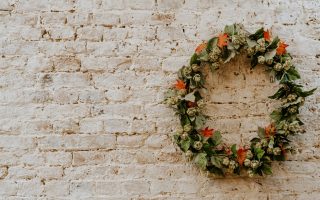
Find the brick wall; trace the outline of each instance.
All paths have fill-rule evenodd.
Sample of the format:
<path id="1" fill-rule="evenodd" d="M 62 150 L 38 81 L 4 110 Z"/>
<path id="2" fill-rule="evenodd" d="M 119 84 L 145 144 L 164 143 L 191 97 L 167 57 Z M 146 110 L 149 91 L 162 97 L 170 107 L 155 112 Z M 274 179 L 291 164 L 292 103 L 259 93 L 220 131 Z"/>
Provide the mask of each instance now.
<path id="1" fill-rule="evenodd" d="M 181 65 L 187 63 L 197 44 L 219 33 L 226 24 L 243 23 L 250 32 L 262 26 L 270 27 L 273 33 L 285 39 L 303 78 L 301 83 L 309 88 L 320 87 L 320 2 L 316 0 L 202 0 L 198 1 L 192 0 L 0 0 L 0 182 L 0 200 L 22 199 L 26 200 L 41 199 L 157 199 L 161 200 L 190 199 L 262 199 L 318 199 L 320 194 L 320 125 L 319 120 L 320 102 L 319 91 L 308 99 L 301 113 L 307 127 L 307 134 L 297 136 L 294 142 L 298 149 L 298 154 L 289 157 L 289 162 L 273 164 L 274 175 L 266 178 L 229 177 L 225 179 L 208 177 L 187 161 L 170 139 L 170 135 L 178 124 L 172 110 L 161 104 L 163 93 L 175 79 L 175 73 Z M 268 120 L 268 114 L 275 104 L 266 98 L 278 85 L 269 82 L 270 76 L 260 67 L 253 71 L 249 71 L 249 63 L 245 57 L 239 57 L 214 75 L 208 75 L 208 113 L 213 118 L 208 124 L 216 129 L 221 129 L 226 142 L 243 143 L 253 136 L 258 125 L 265 125 Z"/>

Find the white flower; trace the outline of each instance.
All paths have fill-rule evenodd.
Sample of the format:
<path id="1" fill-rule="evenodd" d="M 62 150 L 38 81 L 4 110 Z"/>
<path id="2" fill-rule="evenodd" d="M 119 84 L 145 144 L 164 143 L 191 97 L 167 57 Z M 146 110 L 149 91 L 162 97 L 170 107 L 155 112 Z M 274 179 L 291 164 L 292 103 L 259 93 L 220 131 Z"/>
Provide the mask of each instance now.
<path id="1" fill-rule="evenodd" d="M 186 89 L 180 89 L 182 90 L 178 90 L 178 94 L 179 96 L 183 96 L 186 95 L 187 91 Z"/>
<path id="2" fill-rule="evenodd" d="M 192 68 L 189 66 L 185 66 L 182 71 L 183 75 L 185 76 L 189 76 L 192 72 Z"/>
<path id="3" fill-rule="evenodd" d="M 189 150 L 185 153 L 186 157 L 192 157 L 193 153 L 193 152 Z"/>
<path id="4" fill-rule="evenodd" d="M 273 63 L 273 59 L 267 59 L 266 62 L 269 66 L 270 65 Z"/>
<path id="5" fill-rule="evenodd" d="M 237 167 L 237 163 L 233 160 L 232 159 L 229 163 L 229 168 L 233 170 L 234 169 Z"/>
<path id="6" fill-rule="evenodd" d="M 249 56 L 253 55 L 255 52 L 255 48 L 253 47 L 251 47 L 247 49 L 247 52 Z"/>
<path id="7" fill-rule="evenodd" d="M 248 150 L 246 153 L 246 157 L 247 159 L 251 159 L 253 156 L 253 155 L 251 151 L 252 150 Z"/>
<path id="8" fill-rule="evenodd" d="M 286 71 L 290 69 L 292 65 L 291 59 L 287 59 L 284 64 L 284 66 L 283 64 L 284 68 Z"/>
<path id="9" fill-rule="evenodd" d="M 196 72 L 200 71 L 201 67 L 200 65 L 194 64 L 192 66 L 192 70 Z"/>
<path id="10" fill-rule="evenodd" d="M 265 45 L 265 39 L 263 38 L 261 38 L 257 40 L 257 42 L 259 45 L 264 47 Z"/>
<path id="11" fill-rule="evenodd" d="M 251 165 L 251 161 L 249 159 L 245 159 L 244 164 L 244 166 L 249 167 Z"/>
<path id="12" fill-rule="evenodd" d="M 196 115 L 198 111 L 197 110 L 195 107 L 191 107 L 193 108 L 188 108 L 187 113 L 190 117 L 191 115 L 191 117 Z"/>
<path id="13" fill-rule="evenodd" d="M 283 68 L 282 64 L 280 63 L 278 63 L 274 65 L 274 69 L 277 71 L 281 71 Z"/>
<path id="14" fill-rule="evenodd" d="M 177 127 L 176 133 L 180 135 L 183 133 L 183 130 L 180 126 L 178 129 Z"/>
<path id="15" fill-rule="evenodd" d="M 204 100 L 203 99 L 199 99 L 201 100 L 197 101 L 197 105 L 199 108 L 203 108 L 205 105 Z"/>
<path id="16" fill-rule="evenodd" d="M 198 141 L 196 141 L 193 145 L 193 146 L 196 150 L 200 150 L 201 149 L 203 145 L 202 142 Z"/>
<path id="17" fill-rule="evenodd" d="M 228 157 L 225 157 L 222 162 L 223 165 L 228 166 L 230 161 Z"/>
<path id="18" fill-rule="evenodd" d="M 290 102 L 294 101 L 295 99 L 296 101 L 297 95 L 295 94 L 290 94 L 287 96 L 287 100 Z"/>
<path id="19" fill-rule="evenodd" d="M 188 137 L 188 133 L 183 133 L 181 136 L 181 138 L 182 140 L 186 140 Z"/>
<path id="20" fill-rule="evenodd" d="M 276 155 L 280 155 L 281 153 L 281 149 L 278 147 L 277 147 L 273 149 L 273 154 Z"/>
<path id="21" fill-rule="evenodd" d="M 273 154 L 273 148 L 270 148 L 270 146 L 267 150 L 268 155 L 269 154 Z"/>
<path id="22" fill-rule="evenodd" d="M 262 147 L 264 147 L 268 146 L 268 141 L 266 139 L 262 139 L 261 142 Z"/>
<path id="23" fill-rule="evenodd" d="M 251 161 L 251 168 L 255 169 L 259 167 L 260 163 L 258 162 L 260 161 L 255 160 Z"/>
<path id="24" fill-rule="evenodd" d="M 200 74 L 195 74 L 193 78 L 194 81 L 196 82 L 200 82 L 201 81 L 201 77 Z"/>
<path id="25" fill-rule="evenodd" d="M 297 107 L 295 106 L 291 107 L 288 109 L 288 112 L 292 114 L 297 112 Z"/>
<path id="26" fill-rule="evenodd" d="M 217 62 L 219 59 L 219 55 L 213 52 L 209 53 L 209 60 L 212 62 Z"/>
<path id="27" fill-rule="evenodd" d="M 250 168 L 247 172 L 249 177 L 253 177 L 254 175 L 254 173 Z"/>
<path id="28" fill-rule="evenodd" d="M 258 63 L 260 64 L 264 64 L 265 62 L 265 57 L 263 56 L 259 56 L 258 59 Z"/>

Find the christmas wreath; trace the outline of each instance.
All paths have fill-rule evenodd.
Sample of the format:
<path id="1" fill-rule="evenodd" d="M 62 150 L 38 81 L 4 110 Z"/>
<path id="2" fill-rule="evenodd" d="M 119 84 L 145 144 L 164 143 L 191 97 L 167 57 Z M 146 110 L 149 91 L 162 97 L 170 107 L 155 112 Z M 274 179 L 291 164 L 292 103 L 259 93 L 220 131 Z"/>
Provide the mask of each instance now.
<path id="1" fill-rule="evenodd" d="M 280 161 L 285 160 L 287 152 L 294 152 L 294 148 L 290 146 L 290 140 L 292 135 L 304 132 L 302 127 L 303 123 L 299 118 L 299 109 L 303 104 L 306 97 L 312 94 L 316 88 L 308 91 L 303 90 L 303 86 L 294 82 L 301 77 L 292 62 L 292 57 L 286 50 L 287 44 L 276 37 L 272 38 L 270 32 L 266 31 L 262 28 L 251 34 L 244 29 L 242 25 L 238 24 L 234 24 L 229 26 L 225 26 L 224 31 L 218 37 L 214 37 L 198 46 L 190 61 L 190 65 L 181 67 L 178 72 L 178 78 L 173 86 L 166 92 L 164 102 L 174 109 L 179 117 L 181 126 L 176 132 L 174 136 L 175 141 L 188 158 L 192 160 L 201 168 L 217 175 L 238 174 L 242 171 L 246 171 L 249 177 L 256 175 L 272 174 L 271 163 L 274 159 Z M 212 72 L 218 69 L 223 63 L 227 63 L 236 55 L 241 53 L 246 53 L 251 60 L 251 68 L 253 68 L 258 64 L 262 64 L 273 74 L 280 86 L 277 92 L 268 98 L 281 100 L 281 106 L 273 111 L 270 115 L 271 119 L 271 123 L 265 127 L 258 127 L 257 134 L 258 136 L 252 139 L 247 145 L 241 146 L 234 144 L 230 146 L 222 143 L 222 137 L 220 131 L 204 126 L 208 117 L 202 113 L 206 105 L 201 95 L 204 88 L 204 79 L 203 68 L 210 67 Z"/>

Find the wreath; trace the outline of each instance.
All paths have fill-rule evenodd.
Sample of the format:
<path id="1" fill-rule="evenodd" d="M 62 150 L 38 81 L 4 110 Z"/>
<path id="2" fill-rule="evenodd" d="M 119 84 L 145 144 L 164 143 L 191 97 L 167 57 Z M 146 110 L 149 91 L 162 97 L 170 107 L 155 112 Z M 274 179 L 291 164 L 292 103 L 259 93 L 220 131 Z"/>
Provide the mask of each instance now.
<path id="1" fill-rule="evenodd" d="M 296 68 L 292 63 L 292 57 L 286 50 L 287 44 L 276 37 L 272 38 L 270 32 L 260 28 L 253 35 L 246 31 L 241 24 L 234 24 L 229 26 L 225 26 L 224 31 L 218 37 L 214 37 L 198 46 L 190 61 L 190 65 L 181 67 L 178 72 L 178 78 L 173 86 L 166 92 L 164 102 L 174 109 L 179 117 L 181 126 L 174 135 L 174 139 L 178 145 L 188 158 L 193 161 L 202 169 L 218 175 L 235 174 L 240 175 L 240 171 L 246 171 L 250 178 L 257 174 L 262 175 L 267 175 L 272 174 L 271 163 L 274 160 L 281 161 L 285 160 L 287 152 L 295 152 L 294 148 L 290 146 L 290 140 L 292 135 L 305 132 L 302 126 L 303 122 L 299 118 L 299 109 L 303 104 L 307 96 L 312 95 L 316 88 L 308 91 L 303 90 L 303 86 L 294 82 L 301 77 Z M 224 63 L 228 63 L 235 55 L 246 52 L 251 61 L 251 68 L 253 68 L 258 64 L 263 64 L 273 75 L 279 83 L 280 87 L 276 93 L 268 98 L 281 100 L 281 106 L 277 108 L 270 114 L 271 122 L 267 127 L 258 127 L 257 136 L 252 139 L 249 144 L 242 146 L 234 144 L 230 146 L 222 143 L 222 137 L 220 131 L 212 129 L 208 127 L 204 127 L 208 116 L 203 114 L 205 103 L 201 94 L 204 87 L 204 76 L 202 68 L 209 67 L 213 73 L 217 69 Z"/>

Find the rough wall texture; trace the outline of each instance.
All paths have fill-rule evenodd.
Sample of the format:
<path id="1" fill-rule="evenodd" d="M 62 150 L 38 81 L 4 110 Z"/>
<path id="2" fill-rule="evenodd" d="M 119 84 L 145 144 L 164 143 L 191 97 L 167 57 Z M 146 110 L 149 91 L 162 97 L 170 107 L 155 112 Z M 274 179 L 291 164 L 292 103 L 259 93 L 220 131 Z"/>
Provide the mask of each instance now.
<path id="1" fill-rule="evenodd" d="M 172 111 L 161 104 L 163 93 L 175 79 L 175 73 L 180 66 L 186 63 L 198 43 L 218 33 L 227 24 L 241 21 L 251 32 L 264 24 L 288 42 L 296 63 L 303 77 L 302 83 L 310 88 L 320 85 L 320 2 L 316 0 L 238 0 L 67 0 L 0 0 L 0 7 L 0 199 L 171 199 L 320 199 L 320 125 L 319 120 L 320 102 L 319 91 L 307 101 L 301 115 L 307 126 L 307 134 L 297 136 L 295 144 L 299 147 L 298 154 L 289 157 L 289 162 L 273 164 L 275 175 L 266 178 L 248 179 L 244 177 L 210 178 L 188 163 L 170 139 L 170 134 L 179 125 Z M 269 84 L 269 76 L 260 68 L 250 72 L 247 59 L 240 57 L 213 76 L 208 76 L 208 113 L 214 118 L 208 124 L 223 131 L 226 142 L 243 143 L 253 135 L 258 125 L 264 125 L 268 120 L 267 115 L 274 105 L 265 97 L 275 91 L 276 84 Z"/>

